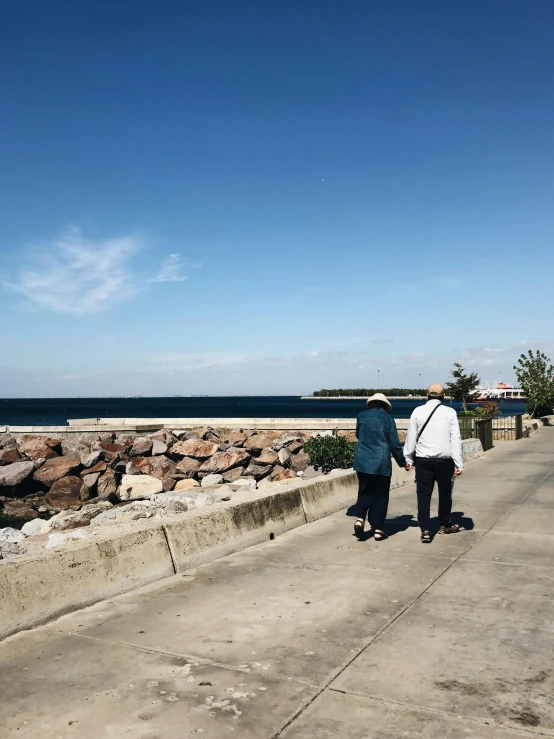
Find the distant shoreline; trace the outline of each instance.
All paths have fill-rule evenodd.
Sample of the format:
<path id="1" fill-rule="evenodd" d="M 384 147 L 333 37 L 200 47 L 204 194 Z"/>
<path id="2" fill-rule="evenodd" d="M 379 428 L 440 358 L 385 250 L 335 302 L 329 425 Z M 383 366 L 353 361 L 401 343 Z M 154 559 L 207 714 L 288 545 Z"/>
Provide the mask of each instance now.
<path id="1" fill-rule="evenodd" d="M 300 400 L 367 400 L 367 396 L 301 396 Z M 387 396 L 389 400 L 427 400 L 427 396 L 419 396 L 414 395 L 410 396 Z M 449 396 L 445 396 L 445 399 L 449 400 Z"/>

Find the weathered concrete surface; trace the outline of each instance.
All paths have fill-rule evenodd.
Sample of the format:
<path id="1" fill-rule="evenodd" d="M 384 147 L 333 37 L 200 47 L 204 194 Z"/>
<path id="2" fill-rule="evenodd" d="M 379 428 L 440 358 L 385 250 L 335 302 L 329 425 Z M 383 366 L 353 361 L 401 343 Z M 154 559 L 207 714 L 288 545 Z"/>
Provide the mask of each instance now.
<path id="1" fill-rule="evenodd" d="M 554 736 L 554 608 L 554 574 L 549 557 L 553 550 L 554 430 L 544 428 L 532 439 L 505 443 L 472 464 L 456 484 L 454 518 L 465 523 L 466 531 L 421 546 L 412 515 L 416 506 L 413 484 L 392 491 L 388 541 L 356 541 L 351 535 L 352 520 L 342 512 L 277 536 L 274 540 L 60 618 L 53 624 L 11 637 L 0 645 L 0 722 L 2 738 L 161 739 L 240 737 L 246 739 L 337 739 L 424 737 L 428 739 L 506 739 L 510 737 Z"/>

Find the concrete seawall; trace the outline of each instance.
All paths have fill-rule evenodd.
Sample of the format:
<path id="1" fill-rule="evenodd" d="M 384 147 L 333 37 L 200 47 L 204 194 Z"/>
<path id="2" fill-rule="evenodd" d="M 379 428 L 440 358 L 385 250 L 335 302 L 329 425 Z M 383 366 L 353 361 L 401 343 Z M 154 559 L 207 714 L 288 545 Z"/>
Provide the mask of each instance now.
<path id="1" fill-rule="evenodd" d="M 0 638 L 38 625 L 68 612 L 164 578 L 272 538 L 286 531 L 327 516 L 350 506 L 356 500 L 357 480 L 355 473 L 351 471 L 333 471 L 323 478 L 301 482 L 283 483 L 279 490 L 265 495 L 262 490 L 236 502 L 222 503 L 206 512 L 184 514 L 162 523 L 137 524 L 101 533 L 95 541 L 38 557 L 30 556 L 0 562 Z M 483 454 L 480 441 L 472 439 L 464 442 L 464 457 L 468 462 Z M 393 466 L 392 488 L 397 488 L 413 480 L 413 474 Z"/>

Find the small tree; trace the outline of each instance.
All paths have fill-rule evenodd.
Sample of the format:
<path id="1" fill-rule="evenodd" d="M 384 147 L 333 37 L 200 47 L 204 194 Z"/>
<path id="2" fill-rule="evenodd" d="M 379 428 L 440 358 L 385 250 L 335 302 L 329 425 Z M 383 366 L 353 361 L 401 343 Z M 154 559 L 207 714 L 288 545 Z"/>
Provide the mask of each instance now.
<path id="1" fill-rule="evenodd" d="M 467 403 L 474 399 L 477 395 L 476 390 L 480 383 L 479 376 L 474 372 L 470 374 L 466 374 L 465 370 L 461 364 L 456 362 L 451 374 L 455 381 L 446 384 L 448 394 L 455 400 L 462 401 L 462 408 L 463 412 L 467 412 Z"/>
<path id="2" fill-rule="evenodd" d="M 554 384 L 553 380 L 554 368 L 549 358 L 537 349 L 535 353 L 530 349 L 527 355 L 521 354 L 517 364 L 514 368 L 519 383 L 527 398 L 527 410 L 533 418 L 553 413 L 554 403 Z"/>

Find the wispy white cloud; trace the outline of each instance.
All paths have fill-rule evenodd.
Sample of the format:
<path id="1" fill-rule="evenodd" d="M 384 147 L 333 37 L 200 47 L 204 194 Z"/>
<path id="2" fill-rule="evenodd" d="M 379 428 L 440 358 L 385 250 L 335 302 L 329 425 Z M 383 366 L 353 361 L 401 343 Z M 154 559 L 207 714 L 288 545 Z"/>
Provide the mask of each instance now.
<path id="1" fill-rule="evenodd" d="M 61 239 L 40 247 L 29 248 L 25 256 L 26 266 L 20 271 L 15 280 L 3 282 L 5 288 L 22 296 L 28 304 L 43 309 L 80 315 L 96 313 L 134 296 L 137 290 L 127 265 L 140 247 L 137 237 L 126 237 L 96 242 L 86 240 L 78 228 L 73 227 L 67 231 Z"/>
<path id="2" fill-rule="evenodd" d="M 183 264 L 181 254 L 173 253 L 167 256 L 162 263 L 159 271 L 155 278 L 151 281 L 160 283 L 167 282 L 180 282 L 188 279 L 188 276 L 182 274 L 182 270 Z"/>
<path id="3" fill-rule="evenodd" d="M 71 227 L 57 240 L 38 246 L 27 247 L 23 252 L 23 266 L 16 275 L 2 283 L 4 289 L 21 296 L 26 307 L 80 316 L 99 313 L 117 304 L 131 299 L 153 282 L 180 282 L 188 279 L 182 272 L 183 261 L 181 255 L 172 252 L 162 263 L 154 279 L 146 277 L 146 268 L 136 259 L 143 245 L 137 236 L 126 236 L 112 239 L 92 240 L 86 238 L 78 227 Z"/>

